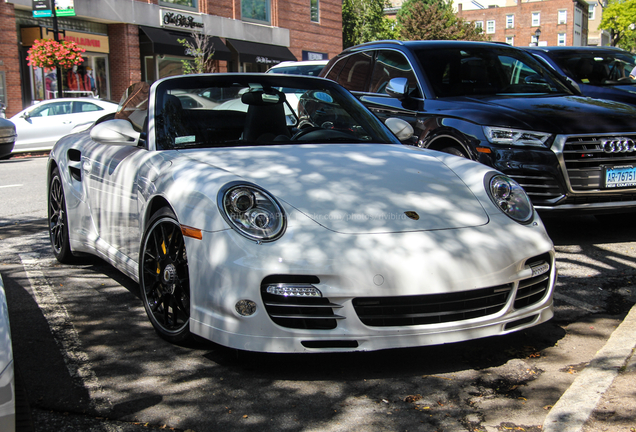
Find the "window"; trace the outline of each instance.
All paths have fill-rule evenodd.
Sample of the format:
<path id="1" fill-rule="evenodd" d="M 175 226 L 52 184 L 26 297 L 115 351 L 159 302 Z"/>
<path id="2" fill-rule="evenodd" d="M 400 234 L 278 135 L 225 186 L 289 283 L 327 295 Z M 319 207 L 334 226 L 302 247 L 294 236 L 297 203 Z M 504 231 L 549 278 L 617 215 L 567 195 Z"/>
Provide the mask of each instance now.
<path id="1" fill-rule="evenodd" d="M 512 46 L 514 46 L 514 37 L 510 36 L 507 36 L 506 39 L 506 43 Z"/>
<path id="2" fill-rule="evenodd" d="M 487 25 L 486 29 L 486 33 L 488 34 L 492 34 L 495 33 L 495 22 L 494 20 L 490 20 L 485 24 Z"/>
<path id="3" fill-rule="evenodd" d="M 588 6 L 588 20 L 594 20 L 594 10 L 595 12 L 596 3 L 590 3 Z"/>
<path id="4" fill-rule="evenodd" d="M 71 102 L 53 102 L 43 104 L 35 108 L 29 112 L 29 117 L 44 117 L 58 115 L 71 114 Z"/>
<path id="5" fill-rule="evenodd" d="M 6 93 L 6 83 L 5 72 L 1 70 L 0 75 L 0 103 L 1 103 L 6 106 L 7 102 Z"/>
<path id="6" fill-rule="evenodd" d="M 506 28 L 514 28 L 514 14 L 509 14 L 511 15 L 506 15 Z"/>
<path id="7" fill-rule="evenodd" d="M 311 22 L 319 22 L 319 0 L 310 0 L 310 18 Z"/>
<path id="8" fill-rule="evenodd" d="M 159 1 L 160 5 L 171 6 L 171 7 L 175 6 L 178 7 L 182 6 L 188 8 L 196 9 L 197 7 L 197 0 L 161 0 Z"/>
<path id="9" fill-rule="evenodd" d="M 370 91 L 374 93 L 386 93 L 386 87 L 389 81 L 394 78 L 404 77 L 408 79 L 409 92 L 410 96 L 419 97 L 419 94 L 416 77 L 408 61 L 402 53 L 386 50 L 388 51 L 379 51 L 378 55 L 376 59 L 372 76 Z"/>
<path id="10" fill-rule="evenodd" d="M 73 104 L 73 113 L 78 113 L 87 112 L 98 111 L 103 110 L 103 108 L 95 104 L 88 102 L 78 101 L 74 101 Z"/>
<path id="11" fill-rule="evenodd" d="M 241 14 L 242 20 L 249 21 L 256 21 L 270 23 L 270 0 L 241 0 Z"/>
<path id="12" fill-rule="evenodd" d="M 559 33 L 558 36 L 558 40 L 557 45 L 560 46 L 565 46 L 566 44 L 566 33 Z"/>
<path id="13" fill-rule="evenodd" d="M 369 51 L 352 55 L 340 61 L 340 63 L 346 62 L 346 63 L 338 75 L 336 81 L 350 91 L 366 91 L 367 89 L 366 84 L 371 71 L 371 68 L 373 52 Z M 333 79 L 331 72 L 327 78 Z M 335 65 L 332 72 L 338 68 L 338 65 Z"/>
<path id="14" fill-rule="evenodd" d="M 532 19 L 531 26 L 540 26 L 540 12 L 533 12 L 532 15 Z"/>
<path id="15" fill-rule="evenodd" d="M 558 24 L 565 24 L 567 21 L 567 10 L 559 10 L 558 13 Z"/>
<path id="16" fill-rule="evenodd" d="M 480 31 L 483 32 L 483 27 L 484 29 L 483 22 L 484 21 L 475 21 L 474 24 L 476 29 L 482 30 Z"/>

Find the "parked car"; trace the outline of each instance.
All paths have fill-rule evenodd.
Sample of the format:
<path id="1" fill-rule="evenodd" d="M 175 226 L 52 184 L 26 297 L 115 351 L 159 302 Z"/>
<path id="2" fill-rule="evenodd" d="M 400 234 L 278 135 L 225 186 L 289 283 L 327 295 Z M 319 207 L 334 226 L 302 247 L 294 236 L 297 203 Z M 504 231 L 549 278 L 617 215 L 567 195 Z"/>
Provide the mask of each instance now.
<path id="1" fill-rule="evenodd" d="M 328 60 L 313 60 L 311 61 L 285 61 L 271 67 L 266 73 L 276 73 L 300 75 L 314 76 L 318 76 L 324 67 L 328 62 Z"/>
<path id="2" fill-rule="evenodd" d="M 16 423 L 15 394 L 15 385 L 14 370 L 12 350 L 11 334 L 7 304 L 2 277 L 0 275 L 0 431 L 7 432 L 14 432 Z"/>
<path id="3" fill-rule="evenodd" d="M 98 123 L 88 131 L 61 138 L 50 153 L 48 168 L 49 227 L 53 252 L 61 263 L 72 261 L 76 252 L 98 255 L 140 283 L 140 295 L 150 321 L 161 338 L 178 343 L 193 334 L 236 349 L 266 352 L 311 352 L 371 350 L 445 343 L 506 334 L 542 323 L 553 316 L 553 293 L 556 277 L 553 245 L 523 189 L 516 182 L 485 165 L 447 154 L 404 145 L 350 93 L 332 81 L 313 77 L 241 73 L 179 76 L 133 86 L 126 92 L 114 119 Z M 212 87 L 236 89 L 237 101 L 230 109 L 184 109 L 175 95 Z M 397 118 L 386 120 L 396 134 L 413 134 L 406 122 Z M 282 88 L 294 90 L 298 103 L 289 107 Z"/>
<path id="4" fill-rule="evenodd" d="M 0 117 L 0 159 L 8 156 L 13 152 L 14 145 L 16 138 L 16 129 L 14 124 L 10 121 Z"/>
<path id="5" fill-rule="evenodd" d="M 599 47 L 593 46 L 575 47 L 552 46 L 554 47 L 527 47 L 526 50 L 547 63 L 556 72 L 572 80 L 582 95 L 597 98 L 606 99 L 636 105 L 636 80 L 629 75 L 636 67 L 636 55 L 616 47 Z"/>
<path id="6" fill-rule="evenodd" d="M 116 111 L 118 104 L 111 102 L 93 98 L 60 98 L 40 102 L 27 108 L 10 118 L 15 125 L 17 133 L 17 138 L 13 152 L 20 152 L 50 150 L 57 140 L 82 126 L 86 128 L 95 121 L 103 116 Z"/>
<path id="7" fill-rule="evenodd" d="M 543 212 L 571 211 L 606 212 L 636 210 L 636 108 L 625 104 L 582 97 L 559 76 L 524 50 L 498 43 L 451 41 L 379 41 L 350 48 L 332 59 L 320 75 L 338 82 L 354 93 L 378 118 L 399 117 L 409 121 L 416 133 L 407 143 L 464 156 L 500 170 L 520 183 L 531 198 L 536 209 Z"/>

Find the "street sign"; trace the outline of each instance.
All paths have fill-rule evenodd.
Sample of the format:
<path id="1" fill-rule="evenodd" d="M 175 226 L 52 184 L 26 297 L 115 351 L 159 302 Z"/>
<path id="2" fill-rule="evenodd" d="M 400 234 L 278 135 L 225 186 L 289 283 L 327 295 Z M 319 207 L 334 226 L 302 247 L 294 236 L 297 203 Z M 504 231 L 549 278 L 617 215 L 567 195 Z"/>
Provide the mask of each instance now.
<path id="1" fill-rule="evenodd" d="M 56 10 L 56 15 L 60 17 L 67 16 L 74 16 L 76 15 L 74 7 L 74 0 L 55 0 Z"/>
<path id="2" fill-rule="evenodd" d="M 47 17 L 51 17 L 53 12 L 52 5 L 53 0 L 32 0 L 32 10 L 34 18 Z"/>

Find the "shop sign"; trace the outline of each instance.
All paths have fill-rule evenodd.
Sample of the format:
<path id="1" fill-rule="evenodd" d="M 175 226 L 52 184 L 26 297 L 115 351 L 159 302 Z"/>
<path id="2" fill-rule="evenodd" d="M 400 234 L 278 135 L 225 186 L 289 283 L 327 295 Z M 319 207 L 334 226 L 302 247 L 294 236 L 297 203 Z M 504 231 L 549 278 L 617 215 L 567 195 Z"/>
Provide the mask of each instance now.
<path id="1" fill-rule="evenodd" d="M 328 53 L 314 52 L 302 50 L 302 61 L 307 61 L 328 60 Z"/>
<path id="2" fill-rule="evenodd" d="M 66 31 L 65 34 L 60 34 L 60 39 L 77 43 L 80 47 L 85 49 L 90 52 L 105 53 L 109 53 L 109 40 L 107 36 L 97 35 L 85 33 Z M 34 40 L 43 38 L 48 39 L 53 39 L 54 35 L 53 31 L 51 30 L 39 27 L 23 27 L 21 30 L 21 41 L 23 46 L 29 46 L 33 45 Z"/>
<path id="3" fill-rule="evenodd" d="M 74 16 L 76 15 L 74 7 L 74 0 L 55 0 L 56 15 L 60 17 L 67 16 Z"/>
<path id="4" fill-rule="evenodd" d="M 47 17 L 52 17 L 52 0 L 32 0 L 32 12 L 34 18 Z"/>
<path id="5" fill-rule="evenodd" d="M 258 63 L 270 65 L 271 64 L 272 65 L 277 64 L 282 62 L 280 60 L 272 59 L 262 56 L 256 56 L 255 60 L 257 64 Z"/>
<path id="6" fill-rule="evenodd" d="M 202 15 L 198 14 L 191 14 L 178 12 L 171 10 L 160 9 L 161 19 L 161 26 L 163 27 L 199 32 L 203 31 L 204 26 L 203 22 Z"/>

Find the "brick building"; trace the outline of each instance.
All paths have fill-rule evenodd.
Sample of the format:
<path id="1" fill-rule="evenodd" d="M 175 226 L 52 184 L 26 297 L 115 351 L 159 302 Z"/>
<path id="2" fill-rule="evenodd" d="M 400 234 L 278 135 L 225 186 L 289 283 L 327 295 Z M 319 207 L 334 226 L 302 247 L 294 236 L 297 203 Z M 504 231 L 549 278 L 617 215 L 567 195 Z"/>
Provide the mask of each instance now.
<path id="1" fill-rule="evenodd" d="M 117 101 L 129 84 L 142 80 L 152 82 L 163 77 L 183 73 L 181 60 L 190 58 L 180 39 L 192 39 L 193 31 L 210 37 L 214 45 L 215 70 L 219 72 L 241 72 L 264 71 L 272 65 L 287 60 L 319 59 L 332 57 L 342 51 L 342 32 L 341 1 L 337 0 L 74 0 L 75 17 L 56 17 L 62 39 L 73 40 L 86 50 L 83 63 L 74 73 L 83 76 L 77 88 L 68 88 L 66 77 L 72 71 L 62 71 L 63 95 L 92 95 Z M 35 39 L 53 38 L 53 19 L 47 17 L 33 18 L 33 0 L 0 0 L 0 27 L 3 36 L 0 40 L 0 101 L 6 104 L 7 118 L 35 101 L 59 96 L 55 72 L 27 66 L 27 51 Z M 54 3 L 47 0 L 38 3 Z"/>
<path id="2" fill-rule="evenodd" d="M 486 35 L 490 37 L 492 41 L 504 42 L 516 46 L 529 46 L 537 43 L 541 46 L 580 46 L 587 45 L 588 35 L 588 3 L 583 0 L 541 0 L 537 1 L 519 1 L 515 4 L 506 1 L 506 6 L 494 6 L 481 9 L 464 10 L 461 2 L 456 3 L 457 9 L 457 15 L 482 27 Z"/>

